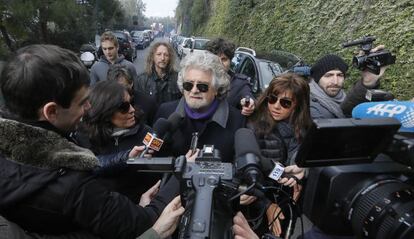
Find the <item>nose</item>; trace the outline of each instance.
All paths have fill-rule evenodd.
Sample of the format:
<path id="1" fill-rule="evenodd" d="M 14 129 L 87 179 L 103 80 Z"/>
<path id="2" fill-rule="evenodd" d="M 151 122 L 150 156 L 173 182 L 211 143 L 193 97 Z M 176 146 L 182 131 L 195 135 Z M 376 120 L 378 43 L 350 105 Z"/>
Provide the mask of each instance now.
<path id="1" fill-rule="evenodd" d="M 130 107 L 128 112 L 132 114 L 133 113 L 135 112 L 135 109 L 131 103 L 130 106 Z"/>
<path id="2" fill-rule="evenodd" d="M 88 99 L 84 104 L 83 109 L 84 107 L 84 111 L 88 111 L 91 107 L 91 105 Z"/>

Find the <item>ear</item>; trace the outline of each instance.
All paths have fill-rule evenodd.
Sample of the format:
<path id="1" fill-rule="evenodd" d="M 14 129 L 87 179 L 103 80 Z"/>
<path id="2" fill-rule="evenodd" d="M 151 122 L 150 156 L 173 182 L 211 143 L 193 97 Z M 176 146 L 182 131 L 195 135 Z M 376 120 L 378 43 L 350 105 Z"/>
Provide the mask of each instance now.
<path id="1" fill-rule="evenodd" d="M 58 105 L 54 102 L 47 102 L 43 107 L 41 112 L 42 114 L 41 118 L 42 118 L 48 121 L 53 124 L 57 119 L 58 109 Z"/>

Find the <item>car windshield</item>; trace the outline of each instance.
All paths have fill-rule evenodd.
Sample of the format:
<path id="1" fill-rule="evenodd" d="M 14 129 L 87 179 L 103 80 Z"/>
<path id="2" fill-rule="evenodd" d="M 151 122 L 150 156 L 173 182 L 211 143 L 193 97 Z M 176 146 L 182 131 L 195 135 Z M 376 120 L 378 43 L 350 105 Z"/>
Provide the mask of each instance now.
<path id="1" fill-rule="evenodd" d="M 134 31 L 133 33 L 132 31 L 132 36 L 135 37 L 142 37 L 143 33 L 143 32 L 138 31 Z"/>
<path id="2" fill-rule="evenodd" d="M 259 66 L 261 74 L 263 81 L 263 88 L 267 88 L 268 87 L 271 80 L 276 76 L 280 75 L 283 71 L 282 67 L 278 64 L 273 62 L 267 61 L 260 61 L 259 64 Z"/>
<path id="3" fill-rule="evenodd" d="M 210 40 L 204 39 L 195 39 L 194 49 L 200 50 L 204 50 L 205 48 L 206 43 Z"/>
<path id="4" fill-rule="evenodd" d="M 126 37 L 124 33 L 118 32 L 114 32 L 114 35 L 118 38 L 122 39 L 126 39 Z"/>

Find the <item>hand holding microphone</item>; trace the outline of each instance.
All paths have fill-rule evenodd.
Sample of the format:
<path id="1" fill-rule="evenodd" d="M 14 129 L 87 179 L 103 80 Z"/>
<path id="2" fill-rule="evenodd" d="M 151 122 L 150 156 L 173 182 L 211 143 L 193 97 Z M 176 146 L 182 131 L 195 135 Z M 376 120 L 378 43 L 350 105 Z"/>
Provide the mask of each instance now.
<path id="1" fill-rule="evenodd" d="M 254 112 L 255 108 L 255 104 L 253 99 L 248 95 L 247 95 L 242 99 L 240 101 L 240 105 L 241 103 L 242 109 L 241 114 L 247 116 L 251 115 Z"/>

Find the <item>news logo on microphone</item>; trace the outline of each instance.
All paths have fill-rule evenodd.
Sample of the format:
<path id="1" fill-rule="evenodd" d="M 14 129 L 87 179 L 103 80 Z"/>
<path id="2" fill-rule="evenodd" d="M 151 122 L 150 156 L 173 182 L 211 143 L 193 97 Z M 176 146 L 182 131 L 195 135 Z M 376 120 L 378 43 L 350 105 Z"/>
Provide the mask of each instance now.
<path id="1" fill-rule="evenodd" d="M 352 114 L 352 118 L 370 118 L 387 117 L 391 117 L 395 118 L 400 121 L 402 126 L 399 130 L 401 132 L 414 132 L 414 103 L 407 101 L 387 101 L 383 102 L 375 102 L 363 103 L 358 105 L 353 109 Z"/>
<path id="2" fill-rule="evenodd" d="M 148 148 L 153 149 L 151 150 L 159 151 L 162 146 L 162 145 L 164 141 L 162 139 L 158 138 L 149 132 L 144 136 L 143 142 L 147 147 Z"/>

